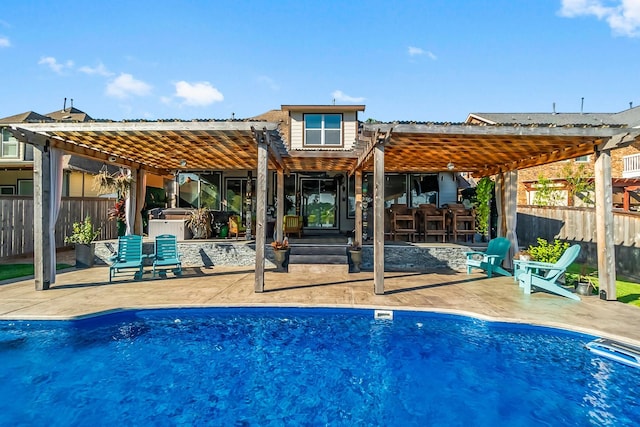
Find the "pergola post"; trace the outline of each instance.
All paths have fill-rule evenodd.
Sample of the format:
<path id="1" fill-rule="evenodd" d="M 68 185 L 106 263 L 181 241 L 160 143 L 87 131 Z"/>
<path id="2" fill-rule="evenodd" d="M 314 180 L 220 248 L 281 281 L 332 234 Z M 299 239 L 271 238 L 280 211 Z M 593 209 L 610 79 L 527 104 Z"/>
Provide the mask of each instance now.
<path id="1" fill-rule="evenodd" d="M 601 294 L 601 298 L 612 301 L 616 300 L 615 244 L 613 235 L 614 229 L 612 193 L 611 162 L 610 149 L 609 150 L 596 151 L 595 171 L 595 200 L 596 228 L 598 270 L 599 287 Z"/>
<path id="2" fill-rule="evenodd" d="M 267 183 L 268 169 L 266 131 L 265 133 L 256 135 L 258 151 L 257 154 L 257 174 L 256 191 L 257 201 L 256 212 L 255 259 L 255 278 L 254 289 L 256 293 L 264 292 L 265 247 L 266 243 L 266 205 Z"/>
<path id="3" fill-rule="evenodd" d="M 363 219 L 362 204 L 362 188 L 363 174 L 361 169 L 357 169 L 355 173 L 355 235 L 353 236 L 353 240 L 354 244 L 362 244 Z"/>
<path id="4" fill-rule="evenodd" d="M 34 267 L 35 290 L 48 290 L 50 286 L 51 273 L 53 269 L 51 251 L 55 251 L 55 241 L 51 242 L 51 237 L 49 231 L 50 226 L 51 192 L 50 182 L 53 178 L 51 175 L 51 157 L 48 143 L 45 145 L 34 145 L 34 167 L 33 171 L 34 189 Z"/>
<path id="5" fill-rule="evenodd" d="M 384 182 L 384 142 L 374 141 L 374 180 L 373 203 L 374 219 L 373 217 L 374 229 L 373 235 L 374 241 L 374 293 L 380 295 L 384 295 Z"/>
<path id="6" fill-rule="evenodd" d="M 283 241 L 283 232 L 284 210 L 284 189 L 285 185 L 284 181 L 285 179 L 283 170 L 279 169 L 277 171 L 277 183 L 276 196 L 277 200 L 276 213 L 276 222 L 275 226 L 276 234 L 276 241 Z"/>

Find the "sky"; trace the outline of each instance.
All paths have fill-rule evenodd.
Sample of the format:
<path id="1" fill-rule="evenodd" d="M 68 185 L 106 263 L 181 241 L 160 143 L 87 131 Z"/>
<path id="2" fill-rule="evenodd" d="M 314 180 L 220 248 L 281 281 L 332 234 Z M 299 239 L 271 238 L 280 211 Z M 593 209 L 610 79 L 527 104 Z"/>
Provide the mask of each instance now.
<path id="1" fill-rule="evenodd" d="M 131 1 L 3 0 L 0 6 L 0 118 L 33 110 L 43 115 L 63 108 L 64 100 L 96 119 L 131 120 L 249 118 L 284 105 L 363 104 L 367 109 L 359 116 L 361 120 L 463 122 L 473 112 L 552 112 L 555 104 L 556 112 L 618 112 L 640 104 L 640 0 L 520 0 L 324 1 L 286 0 L 184 1 L 143 0 Z"/>

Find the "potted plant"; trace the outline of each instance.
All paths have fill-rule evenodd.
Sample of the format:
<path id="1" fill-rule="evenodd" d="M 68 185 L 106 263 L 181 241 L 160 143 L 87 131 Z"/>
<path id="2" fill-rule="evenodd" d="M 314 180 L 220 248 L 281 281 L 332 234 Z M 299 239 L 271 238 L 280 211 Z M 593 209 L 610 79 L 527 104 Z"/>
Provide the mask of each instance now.
<path id="1" fill-rule="evenodd" d="M 126 219 L 125 198 L 119 198 L 115 203 L 113 208 L 108 210 L 108 220 L 115 220 L 117 224 L 117 236 L 124 236 L 126 233 Z"/>
<path id="2" fill-rule="evenodd" d="M 596 289 L 596 285 L 594 279 L 597 274 L 597 270 L 591 271 L 593 272 L 588 272 L 588 268 L 586 264 L 582 264 L 580 272 L 575 279 L 575 289 L 578 294 L 587 296 L 589 295 L 593 295 Z"/>
<path id="3" fill-rule="evenodd" d="M 210 213 L 207 208 L 200 208 L 192 211 L 189 216 L 186 223 L 188 227 L 191 231 L 194 239 L 205 239 L 209 237 L 211 233 L 211 222 Z"/>
<path id="4" fill-rule="evenodd" d="M 286 237 L 281 241 L 272 241 L 271 245 L 273 249 L 275 262 L 276 263 L 277 271 L 282 272 L 286 272 L 287 270 L 288 263 L 287 263 L 289 251 L 288 238 Z"/>
<path id="5" fill-rule="evenodd" d="M 351 269 L 353 273 L 359 273 L 362 261 L 362 246 L 357 241 L 352 243 L 348 246 L 349 258 L 349 262 Z"/>
<path id="6" fill-rule="evenodd" d="M 87 216 L 83 222 L 74 222 L 72 227 L 73 233 L 65 237 L 65 243 L 70 243 L 75 245 L 76 268 L 83 268 L 92 267 L 94 264 L 95 246 L 93 242 L 100 235 L 101 229 L 99 228 L 95 229 L 92 223 L 90 216 Z"/>

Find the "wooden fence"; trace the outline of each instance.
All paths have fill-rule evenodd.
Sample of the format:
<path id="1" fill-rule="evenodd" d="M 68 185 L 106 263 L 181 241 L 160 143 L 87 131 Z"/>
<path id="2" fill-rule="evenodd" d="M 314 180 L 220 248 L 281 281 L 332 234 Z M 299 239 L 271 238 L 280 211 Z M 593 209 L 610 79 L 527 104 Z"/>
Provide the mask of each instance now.
<path id="1" fill-rule="evenodd" d="M 34 250 L 33 244 L 34 240 L 33 217 L 33 198 L 21 196 L 1 196 L 0 201 L 0 258 L 32 254 Z M 108 210 L 113 207 L 115 200 L 102 198 L 63 198 L 56 226 L 56 248 L 65 247 L 64 237 L 71 233 L 73 223 L 82 221 L 87 215 L 91 217 L 95 227 L 101 227 L 100 240 L 117 238 L 116 222 L 108 221 Z"/>
<path id="2" fill-rule="evenodd" d="M 551 241 L 558 239 L 580 244 L 582 248 L 579 261 L 597 267 L 596 236 L 596 217 L 594 208 L 574 207 L 552 207 L 530 206 L 518 206 L 517 231 L 520 248 L 526 248 L 530 245 L 536 245 L 538 237 Z M 627 212 L 614 208 L 614 236 L 616 267 L 617 274 L 640 279 L 640 213 Z"/>

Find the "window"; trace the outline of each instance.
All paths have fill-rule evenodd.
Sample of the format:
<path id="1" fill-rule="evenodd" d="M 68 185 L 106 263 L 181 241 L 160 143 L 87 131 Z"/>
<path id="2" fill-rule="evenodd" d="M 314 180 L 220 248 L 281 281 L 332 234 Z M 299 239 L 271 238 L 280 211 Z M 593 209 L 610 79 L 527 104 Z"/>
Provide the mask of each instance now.
<path id="1" fill-rule="evenodd" d="M 584 156 L 582 156 L 575 158 L 575 162 L 589 162 L 590 160 L 590 156 L 588 155 Z"/>
<path id="2" fill-rule="evenodd" d="M 216 172 L 204 172 L 202 173 L 181 173 L 178 175 L 179 191 L 179 207 L 201 208 L 204 207 L 214 210 L 219 210 L 221 202 L 220 199 L 220 174 Z"/>
<path id="3" fill-rule="evenodd" d="M 19 179 L 17 180 L 18 188 L 18 195 L 29 196 L 33 196 L 33 180 L 31 179 Z"/>
<path id="4" fill-rule="evenodd" d="M 304 116 L 305 126 L 305 145 L 326 145 L 337 146 L 342 145 L 342 137 L 341 133 L 342 125 L 342 114 L 307 114 Z"/>
<path id="5" fill-rule="evenodd" d="M 0 185 L 0 195 L 14 195 L 15 193 L 15 187 L 12 185 Z"/>
<path id="6" fill-rule="evenodd" d="M 1 138 L 0 157 L 5 158 L 18 158 L 19 152 L 19 143 L 17 139 L 7 130 L 3 128 L 1 131 L 2 135 Z"/>
<path id="7" fill-rule="evenodd" d="M 226 197 L 226 211 L 241 215 L 243 222 L 250 207 L 250 204 L 255 206 L 255 197 L 254 195 L 256 182 L 255 178 L 251 180 L 251 192 L 248 191 L 248 178 L 226 178 L 226 188 L 225 193 Z"/>

